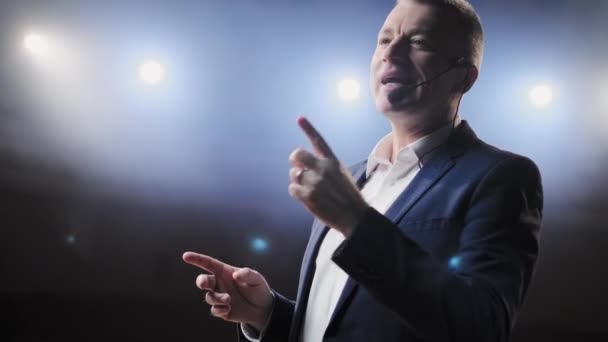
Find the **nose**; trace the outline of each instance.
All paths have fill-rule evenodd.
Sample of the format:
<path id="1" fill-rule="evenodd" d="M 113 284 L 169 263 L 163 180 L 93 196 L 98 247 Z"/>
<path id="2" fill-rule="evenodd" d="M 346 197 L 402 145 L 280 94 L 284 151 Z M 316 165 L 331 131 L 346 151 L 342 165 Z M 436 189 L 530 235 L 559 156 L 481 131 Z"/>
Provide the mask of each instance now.
<path id="1" fill-rule="evenodd" d="M 383 62 L 392 62 L 397 63 L 406 61 L 408 59 L 409 51 L 409 45 L 404 42 L 403 39 L 396 38 L 389 43 L 389 44 L 385 49 L 383 55 Z"/>

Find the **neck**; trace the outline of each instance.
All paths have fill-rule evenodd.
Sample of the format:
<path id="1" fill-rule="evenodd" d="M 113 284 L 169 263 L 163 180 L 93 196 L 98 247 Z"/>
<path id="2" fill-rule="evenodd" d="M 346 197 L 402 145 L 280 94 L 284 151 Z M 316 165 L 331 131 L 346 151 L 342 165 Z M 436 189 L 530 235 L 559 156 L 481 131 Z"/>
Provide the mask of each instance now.
<path id="1" fill-rule="evenodd" d="M 398 153 L 402 148 L 433 132 L 447 124 L 452 122 L 453 117 L 439 116 L 442 119 L 430 119 L 434 116 L 426 116 L 402 115 L 398 117 L 389 117 L 390 124 L 392 129 L 392 147 L 391 162 L 395 161 Z M 420 116 L 425 120 L 419 120 Z"/>

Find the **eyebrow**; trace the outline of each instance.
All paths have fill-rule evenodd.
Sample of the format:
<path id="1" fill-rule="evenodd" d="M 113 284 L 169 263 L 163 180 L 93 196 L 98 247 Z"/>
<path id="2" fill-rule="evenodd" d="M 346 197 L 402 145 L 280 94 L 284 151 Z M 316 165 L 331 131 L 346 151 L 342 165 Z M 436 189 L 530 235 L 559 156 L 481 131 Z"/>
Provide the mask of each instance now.
<path id="1" fill-rule="evenodd" d="M 429 35 L 433 33 L 432 31 L 428 29 L 423 27 L 418 27 L 420 28 L 415 28 L 408 32 L 408 35 L 413 36 L 411 35 L 422 34 L 429 34 Z M 380 31 L 379 36 L 383 35 L 384 34 L 391 34 L 395 31 L 393 29 L 389 27 L 390 28 L 385 28 Z"/>
<path id="2" fill-rule="evenodd" d="M 393 29 L 391 28 L 385 28 L 379 32 L 379 35 L 388 34 L 389 34 L 393 33 Z"/>

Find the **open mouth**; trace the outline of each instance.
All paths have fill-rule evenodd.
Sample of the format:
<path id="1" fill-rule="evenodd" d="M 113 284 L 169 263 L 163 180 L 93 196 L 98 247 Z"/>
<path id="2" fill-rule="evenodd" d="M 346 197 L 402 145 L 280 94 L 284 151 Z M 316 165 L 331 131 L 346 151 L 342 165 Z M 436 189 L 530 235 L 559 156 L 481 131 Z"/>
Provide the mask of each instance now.
<path id="1" fill-rule="evenodd" d="M 397 76 L 392 75 L 389 75 L 382 77 L 381 82 L 383 85 L 391 83 L 405 84 L 406 83 L 404 79 Z"/>

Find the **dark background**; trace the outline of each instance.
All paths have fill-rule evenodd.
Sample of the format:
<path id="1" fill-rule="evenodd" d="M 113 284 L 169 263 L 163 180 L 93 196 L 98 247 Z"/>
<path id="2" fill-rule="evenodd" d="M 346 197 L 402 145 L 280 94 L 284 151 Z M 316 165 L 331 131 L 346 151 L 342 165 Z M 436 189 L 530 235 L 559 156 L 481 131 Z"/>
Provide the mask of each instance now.
<path id="1" fill-rule="evenodd" d="M 233 264 L 258 269 L 275 289 L 294 299 L 300 264 L 312 219 L 287 193 L 288 154 L 297 146 L 309 146 L 295 124 L 297 114 L 307 114 L 346 165 L 365 158 L 390 127 L 376 111 L 368 90 L 368 67 L 378 31 L 394 1 L 251 0 L 219 1 L 1 1 L 0 8 L 0 308 L 2 315 L 0 338 L 4 341 L 133 341 L 234 341 L 236 325 L 211 318 L 194 281 L 198 271 L 180 260 L 185 250 L 199 251 Z M 473 1 L 482 19 L 486 33 L 486 54 L 479 81 L 462 102 L 461 113 L 484 141 L 531 157 L 541 167 L 546 200 L 540 259 L 527 301 L 516 326 L 514 341 L 608 341 L 607 249 L 608 187 L 608 68 L 606 61 L 608 46 L 608 1 L 520 0 L 516 1 Z M 147 58 L 157 58 L 166 65 L 167 82 L 152 90 L 137 82 L 136 66 Z M 32 30 L 55 38 L 47 60 L 35 60 L 22 47 L 23 36 Z M 361 81 L 361 98 L 348 104 L 337 100 L 335 86 L 342 77 Z M 554 90 L 553 102 L 545 108 L 533 108 L 528 99 L 529 88 L 537 84 L 546 84 Z"/>

